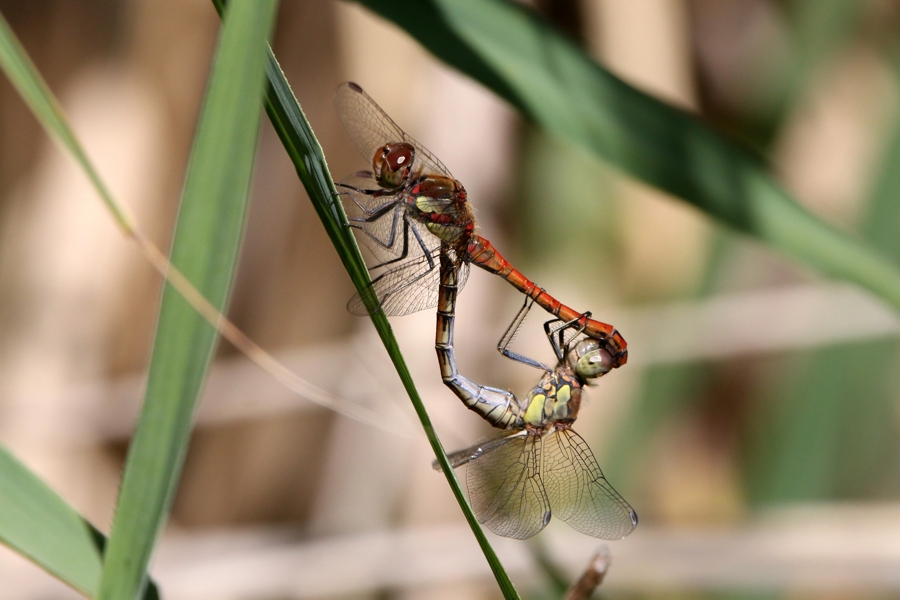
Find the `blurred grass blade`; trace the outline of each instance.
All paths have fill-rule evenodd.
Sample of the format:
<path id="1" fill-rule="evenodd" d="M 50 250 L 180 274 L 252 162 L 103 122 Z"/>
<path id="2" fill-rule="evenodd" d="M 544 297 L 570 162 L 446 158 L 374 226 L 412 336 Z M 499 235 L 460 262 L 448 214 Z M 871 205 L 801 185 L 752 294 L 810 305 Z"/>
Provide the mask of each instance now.
<path id="1" fill-rule="evenodd" d="M 0 14 L 0 64 L 28 106 L 47 132 L 54 136 L 77 161 L 124 233 L 136 242 L 149 262 L 210 322 L 218 325 L 221 334 L 261 368 L 286 387 L 308 400 L 350 417 L 393 433 L 405 434 L 405 430 L 395 424 L 390 424 L 378 414 L 348 402 L 343 402 L 307 382 L 281 364 L 246 336 L 216 310 L 177 269 L 173 269 L 164 255 L 138 228 L 134 220 L 110 192 L 75 135 L 55 97 L 47 86 Z"/>
<path id="2" fill-rule="evenodd" d="M 0 447 L 0 532 L 0 540 L 73 588 L 90 595 L 95 595 L 99 584 L 105 538 L 44 483 L 4 449 Z M 45 128 L 54 134 L 81 164 L 120 226 L 128 231 L 132 222 L 115 202 L 70 129 L 56 101 L 5 20 L 0 13 L 0 66 Z M 146 598 L 157 598 L 155 585 L 150 585 Z"/>
<path id="3" fill-rule="evenodd" d="M 861 242 L 835 230 L 797 204 L 768 174 L 764 164 L 757 156 L 688 115 L 629 86 L 603 68 L 522 5 L 505 0 L 359 0 L 363 4 L 402 27 L 439 58 L 465 72 L 498 93 L 547 130 L 573 141 L 645 182 L 684 199 L 720 221 L 801 260 L 829 275 L 856 282 L 884 298 L 900 312 L 900 271 L 892 263 Z"/>
<path id="4" fill-rule="evenodd" d="M 452 490 L 485 556 L 505 598 L 516 600 L 519 596 L 471 509 L 418 393 L 388 321 L 382 311 L 373 312 L 378 302 L 371 292 L 369 275 L 339 199 L 321 147 L 313 132 L 276 59 L 270 50 L 267 73 L 269 83 L 266 108 L 268 115 L 286 150 L 301 180 L 322 223 L 353 283 L 370 310 L 372 321 L 407 392 L 428 439 Z M 212 0 L 221 14 L 225 1 Z"/>
<path id="5" fill-rule="evenodd" d="M 750 500 L 757 503 L 856 498 L 881 498 L 888 489 L 900 487 L 900 446 L 896 416 L 896 377 L 900 346 L 896 340 L 888 340 L 823 348 L 807 354 L 804 363 L 790 373 L 790 381 L 776 381 L 767 392 L 778 402 L 764 404 L 773 407 L 765 420 L 761 418 L 747 451 L 745 488 Z M 896 262 L 900 262 L 900 153 L 900 125 L 895 125 L 877 175 L 863 224 L 863 234 L 871 244 Z M 900 56 L 892 49 L 893 72 L 900 76 Z"/>
<path id="6" fill-rule="evenodd" d="M 787 118 L 809 90 L 811 79 L 820 65 L 830 60 L 844 50 L 853 39 L 864 19 L 867 8 L 866 4 L 857 0 L 820 0 L 813 3 L 806 0 L 790 0 L 781 4 L 779 14 L 787 28 L 788 49 L 773 45 L 765 50 L 766 57 L 759 61 L 764 66 L 753 77 L 741 109 L 747 117 L 751 126 L 742 128 L 741 134 L 763 148 L 769 148 L 778 137 Z"/>
<path id="7" fill-rule="evenodd" d="M 230 291 L 246 215 L 248 190 L 257 141 L 264 76 L 266 40 L 273 23 L 276 0 L 235 0 L 226 14 L 189 166 L 170 260 L 219 311 L 224 310 Z M 144 584 L 144 574 L 159 533 L 165 523 L 186 454 L 194 409 L 217 339 L 216 331 L 167 283 L 163 296 L 144 404 L 138 428 L 130 446 L 102 576 L 99 599 L 118 600 L 137 597 Z"/>
<path id="8" fill-rule="evenodd" d="M 76 138 L 55 98 L 24 50 L 3 16 L 0 13 L 0 66 L 45 129 L 55 135 L 63 145 L 76 159 L 99 193 L 121 228 L 127 232 L 133 231 L 133 220 L 114 199 Z"/>
<path id="9" fill-rule="evenodd" d="M 0 541 L 82 594 L 92 597 L 96 594 L 100 579 L 103 551 L 106 540 L 102 534 L 83 518 L 66 502 L 12 455 L 6 448 L 0 445 L 0 519 Z M 144 597 L 148 600 L 159 598 L 155 585 L 151 582 Z"/>

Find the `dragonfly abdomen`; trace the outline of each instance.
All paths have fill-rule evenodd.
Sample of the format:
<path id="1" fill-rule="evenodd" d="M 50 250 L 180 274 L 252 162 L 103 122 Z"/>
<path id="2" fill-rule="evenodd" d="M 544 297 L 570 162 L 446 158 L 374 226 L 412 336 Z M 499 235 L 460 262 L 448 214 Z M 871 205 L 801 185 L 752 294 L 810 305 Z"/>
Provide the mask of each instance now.
<path id="1" fill-rule="evenodd" d="M 535 303 L 563 321 L 578 321 L 585 334 L 596 339 L 605 341 L 610 348 L 614 368 L 624 365 L 627 361 L 627 343 L 613 326 L 589 318 L 586 313 L 580 313 L 563 304 L 526 277 L 505 259 L 488 240 L 478 235 L 471 235 L 466 248 L 466 256 L 469 261 L 482 268 L 503 278 L 525 295 L 533 299 Z"/>
<path id="2" fill-rule="evenodd" d="M 442 247 L 440 257 L 441 270 L 437 317 L 435 346 L 443 381 L 468 408 L 478 414 L 493 426 L 502 429 L 523 428 L 520 403 L 512 392 L 477 384 L 460 374 L 457 370 L 453 343 L 455 316 L 455 303 L 458 290 L 458 267 L 449 254 L 450 250 L 445 243 Z"/>

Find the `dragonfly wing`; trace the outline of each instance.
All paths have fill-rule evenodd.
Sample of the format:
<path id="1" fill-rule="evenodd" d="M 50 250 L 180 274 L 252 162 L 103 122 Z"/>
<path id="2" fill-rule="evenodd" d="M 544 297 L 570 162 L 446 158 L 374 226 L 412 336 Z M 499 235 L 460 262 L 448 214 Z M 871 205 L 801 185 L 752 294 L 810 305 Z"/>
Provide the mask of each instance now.
<path id="1" fill-rule="evenodd" d="M 505 438 L 498 444 L 469 461 L 467 471 L 467 484 L 470 500 L 478 520 L 498 535 L 519 539 L 526 539 L 536 534 L 546 526 L 550 519 L 550 505 L 540 477 L 541 443 L 540 437 L 531 435 L 515 435 Z"/>
<path id="2" fill-rule="evenodd" d="M 508 432 L 497 433 L 499 435 L 491 435 L 480 440 L 470 447 L 452 452 L 447 455 L 452 468 L 457 468 L 477 459 L 482 456 L 507 443 L 510 436 Z M 434 470 L 440 470 L 440 465 L 436 459 L 432 464 Z"/>
<path id="3" fill-rule="evenodd" d="M 558 429 L 544 437 L 543 452 L 542 477 L 554 514 L 582 533 L 602 539 L 612 540 L 626 537 L 637 526 L 637 516 L 634 510 L 605 478 L 591 450 L 581 436 L 570 429 Z"/>
<path id="4" fill-rule="evenodd" d="M 412 137 L 405 133 L 365 91 L 355 83 L 346 82 L 340 85 L 334 95 L 335 106 L 343 125 L 359 151 L 366 160 L 368 164 L 372 163 L 376 151 L 387 143 L 408 142 L 416 148 L 413 170 L 453 177 L 444 165 L 429 151 Z"/>
<path id="5" fill-rule="evenodd" d="M 377 275 L 372 279 L 372 289 L 380 301 L 380 307 L 387 316 L 401 316 L 436 307 L 438 302 L 440 266 L 437 252 L 431 254 L 431 262 L 424 256 L 402 262 L 399 266 Z M 349 302 L 347 308 L 353 314 L 364 316 L 368 313 L 360 295 L 356 294 Z M 468 274 L 468 263 L 460 264 L 458 289 L 462 289 Z"/>

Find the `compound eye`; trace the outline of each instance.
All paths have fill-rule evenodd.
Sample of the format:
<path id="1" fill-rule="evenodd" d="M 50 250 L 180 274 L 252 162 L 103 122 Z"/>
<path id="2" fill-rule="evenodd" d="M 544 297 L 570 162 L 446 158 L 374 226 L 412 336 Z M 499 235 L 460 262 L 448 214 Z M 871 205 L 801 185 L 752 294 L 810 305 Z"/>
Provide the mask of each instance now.
<path id="1" fill-rule="evenodd" d="M 582 356 L 578 361 L 576 368 L 576 372 L 582 377 L 586 379 L 591 379 L 599 377 L 609 372 L 613 367 L 613 359 L 609 352 L 603 349 L 597 349 Z"/>
<path id="2" fill-rule="evenodd" d="M 384 158 L 388 170 L 395 172 L 408 171 L 411 167 L 413 156 L 413 150 L 412 146 L 406 143 L 400 143 L 384 147 L 388 150 Z"/>
<path id="3" fill-rule="evenodd" d="M 614 361 L 610 353 L 605 349 L 600 347 L 600 344 L 595 340 L 589 338 L 578 343 L 572 350 L 569 356 L 569 363 L 578 376 L 586 380 L 597 378 L 611 371 L 614 366 Z"/>
<path id="4" fill-rule="evenodd" d="M 398 188 L 403 185 L 410 176 L 414 153 L 414 147 L 408 143 L 390 143 L 378 148 L 373 159 L 373 169 L 376 179 L 381 186 L 390 189 Z"/>

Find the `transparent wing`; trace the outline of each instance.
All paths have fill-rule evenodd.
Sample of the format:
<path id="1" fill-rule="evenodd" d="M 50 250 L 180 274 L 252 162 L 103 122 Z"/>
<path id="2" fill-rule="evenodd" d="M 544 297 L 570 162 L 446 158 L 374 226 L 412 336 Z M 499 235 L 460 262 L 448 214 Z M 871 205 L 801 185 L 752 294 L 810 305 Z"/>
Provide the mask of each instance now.
<path id="1" fill-rule="evenodd" d="M 497 432 L 493 435 L 483 438 L 470 447 L 447 454 L 451 465 L 454 469 L 467 464 L 472 461 L 477 459 L 483 455 L 507 443 L 510 436 L 509 431 Z M 440 466 L 437 460 L 432 462 L 432 467 L 436 470 L 440 470 Z"/>
<path id="2" fill-rule="evenodd" d="M 416 148 L 413 171 L 444 175 L 453 178 L 446 167 L 432 153 L 401 129 L 375 102 L 360 86 L 351 82 L 345 82 L 338 87 L 334 96 L 335 106 L 343 125 L 359 151 L 370 165 L 376 151 L 385 144 L 391 142 L 408 142 Z"/>
<path id="3" fill-rule="evenodd" d="M 539 436 L 527 435 L 514 435 L 500 440 L 468 462 L 467 481 L 470 502 L 479 521 L 498 535 L 519 539 L 526 539 L 536 534 L 546 526 L 550 519 L 550 504 L 540 478 L 541 441 Z"/>
<path id="4" fill-rule="evenodd" d="M 580 532 L 598 538 L 610 540 L 625 538 L 636 527 L 638 519 L 635 511 L 609 483 L 604 476 L 591 450 L 581 436 L 570 429 L 558 429 L 544 437 L 541 475 L 554 514 Z"/>
<path id="5" fill-rule="evenodd" d="M 405 260 L 398 266 L 373 277 L 372 283 L 373 289 L 380 302 L 380 306 L 387 316 L 401 316 L 436 307 L 438 302 L 440 269 L 438 251 L 430 253 L 431 262 L 427 261 L 429 257 L 424 255 L 412 260 Z M 347 307 L 350 312 L 364 317 L 368 312 L 359 294 L 355 294 L 350 300 Z M 459 270 L 459 278 L 458 289 L 462 289 L 468 277 L 468 263 L 461 263 Z"/>

